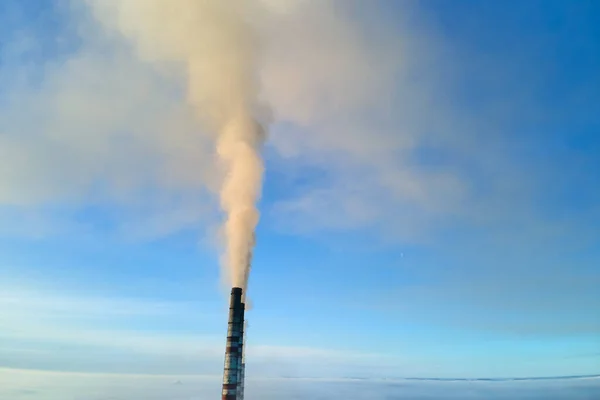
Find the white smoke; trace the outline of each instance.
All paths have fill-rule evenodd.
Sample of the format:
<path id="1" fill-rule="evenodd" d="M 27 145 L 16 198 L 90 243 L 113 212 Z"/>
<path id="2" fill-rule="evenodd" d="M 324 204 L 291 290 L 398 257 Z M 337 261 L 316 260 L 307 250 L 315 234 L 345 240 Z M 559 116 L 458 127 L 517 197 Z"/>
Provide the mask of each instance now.
<path id="1" fill-rule="evenodd" d="M 258 10 L 255 3 L 251 9 L 248 2 L 213 0 L 127 0 L 121 1 L 89 0 L 99 20 L 106 26 L 115 29 L 131 41 L 143 59 L 162 65 L 170 63 L 183 70 L 187 79 L 187 97 L 205 131 L 214 136 L 217 156 L 222 178 L 219 194 L 221 207 L 225 214 L 224 233 L 226 248 L 223 263 L 226 267 L 226 275 L 233 286 L 246 287 L 250 256 L 254 242 L 254 232 L 259 220 L 259 214 L 256 204 L 260 196 L 264 169 L 260 151 L 265 138 L 266 108 L 261 102 L 258 81 L 258 53 L 257 38 L 251 23 L 252 14 Z"/>
<path id="2" fill-rule="evenodd" d="M 332 229 L 345 230 L 374 225 L 413 237 L 458 203 L 463 187 L 449 171 L 416 169 L 407 160 L 415 145 L 420 131 L 435 131 L 431 125 L 447 119 L 429 118 L 423 110 L 435 109 L 439 116 L 445 109 L 430 103 L 440 97 L 414 79 L 414 70 L 422 71 L 418 50 L 409 52 L 408 40 L 392 31 L 388 22 L 366 30 L 351 4 L 330 1 L 274 0 L 72 0 L 69 16 L 78 30 L 80 46 L 43 68 L 41 83 L 21 90 L 12 86 L 7 109 L 0 108 L 0 155 L 5 167 L 0 169 L 0 207 L 13 207 L 10 221 L 21 220 L 21 213 L 32 216 L 32 207 L 40 208 L 40 222 L 0 224 L 0 229 L 31 228 L 51 234 L 57 219 L 62 223 L 69 218 L 48 218 L 43 207 L 56 205 L 77 211 L 92 203 L 118 210 L 115 225 L 126 233 L 147 237 L 170 234 L 182 229 L 212 227 L 213 194 L 217 193 L 227 218 L 221 232 L 226 245 L 223 260 L 227 280 L 234 285 L 246 285 L 254 231 L 259 215 L 256 208 L 264 167 L 259 153 L 271 116 L 261 97 L 268 101 L 278 125 L 271 126 L 269 137 L 270 167 L 277 172 L 276 185 L 280 190 L 268 206 L 270 221 L 287 231 Z M 309 185 L 291 185 L 305 170 L 319 172 Z M 67 223 L 63 231 L 80 229 Z M 185 82 L 185 95 L 179 92 L 181 82 Z"/>

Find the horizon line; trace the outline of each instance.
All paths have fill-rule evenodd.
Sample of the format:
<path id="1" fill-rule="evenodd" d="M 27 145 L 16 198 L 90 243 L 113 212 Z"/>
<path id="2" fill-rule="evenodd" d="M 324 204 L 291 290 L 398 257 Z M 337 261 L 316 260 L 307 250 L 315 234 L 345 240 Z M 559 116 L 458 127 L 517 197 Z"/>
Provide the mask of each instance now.
<path id="1" fill-rule="evenodd" d="M 492 382 L 548 380 L 567 380 L 600 378 L 600 374 L 587 374 L 583 375 L 568 375 L 546 376 L 518 377 L 491 377 L 451 378 L 429 377 L 362 377 L 358 376 L 338 377 L 313 377 L 291 376 L 269 377 L 261 376 L 253 378 L 252 380 L 301 380 L 324 381 L 368 381 L 372 382 L 415 381 L 443 381 L 447 382 L 454 381 L 469 381 Z M 83 375 L 92 376 L 97 375 L 121 377 L 151 377 L 174 378 L 184 378 L 221 379 L 221 375 L 197 374 L 180 374 L 134 373 L 94 372 L 90 371 L 48 370 L 31 368 L 22 368 L 0 367 L 0 371 L 7 371 L 26 373 L 38 373 L 54 375 Z"/>

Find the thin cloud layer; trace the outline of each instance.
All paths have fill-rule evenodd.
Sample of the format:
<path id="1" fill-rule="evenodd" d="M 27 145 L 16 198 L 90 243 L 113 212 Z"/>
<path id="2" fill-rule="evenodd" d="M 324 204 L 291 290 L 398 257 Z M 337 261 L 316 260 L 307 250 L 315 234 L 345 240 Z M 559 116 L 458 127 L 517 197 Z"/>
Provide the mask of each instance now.
<path id="1" fill-rule="evenodd" d="M 77 368 L 78 371 L 133 373 L 207 373 L 217 375 L 221 372 L 223 356 L 223 331 L 213 329 L 222 326 L 222 313 L 201 304 L 186 302 L 117 298 L 58 295 L 28 290 L 4 289 L 0 299 L 0 324 L 4 327 L 1 333 L 0 358 L 4 367 L 51 369 L 56 370 Z M 373 369 L 387 359 L 384 355 L 306 347 L 274 346 L 254 341 L 248 345 L 247 356 L 253 359 L 252 371 L 262 376 L 276 376 L 284 371 L 290 375 L 322 373 L 340 375 L 350 371 Z"/>

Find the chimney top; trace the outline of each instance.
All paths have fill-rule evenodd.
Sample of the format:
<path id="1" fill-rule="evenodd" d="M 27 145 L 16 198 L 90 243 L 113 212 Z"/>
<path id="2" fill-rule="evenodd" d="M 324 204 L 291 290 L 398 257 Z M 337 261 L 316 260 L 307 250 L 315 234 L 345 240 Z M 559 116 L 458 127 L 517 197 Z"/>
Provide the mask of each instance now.
<path id="1" fill-rule="evenodd" d="M 241 295 L 242 291 L 242 288 L 238 287 L 233 287 L 231 291 L 232 296 L 233 295 L 235 294 L 237 295 Z"/>

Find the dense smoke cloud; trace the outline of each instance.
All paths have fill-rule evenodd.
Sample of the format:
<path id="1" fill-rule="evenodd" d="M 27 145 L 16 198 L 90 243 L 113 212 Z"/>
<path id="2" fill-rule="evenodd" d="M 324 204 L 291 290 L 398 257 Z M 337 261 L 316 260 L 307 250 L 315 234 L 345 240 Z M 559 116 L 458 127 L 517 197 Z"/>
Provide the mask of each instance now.
<path id="1" fill-rule="evenodd" d="M 227 275 L 233 286 L 246 287 L 248 276 L 249 260 L 254 242 L 254 231 L 260 218 L 256 204 L 260 196 L 264 169 L 264 165 L 260 152 L 265 136 L 265 107 L 261 101 L 258 77 L 258 55 L 257 38 L 249 20 L 252 16 L 247 2 L 179 0 L 170 2 L 160 0 L 100 1 L 91 0 L 90 4 L 95 8 L 96 15 L 106 26 L 115 28 L 133 42 L 143 59 L 163 64 L 171 62 L 183 69 L 187 82 L 187 98 L 207 133 L 214 136 L 218 166 L 223 174 L 219 192 L 221 207 L 225 214 L 224 234 L 226 245 L 224 260 Z M 251 11 L 258 11 L 255 4 Z"/>
<path id="2" fill-rule="evenodd" d="M 382 216 L 404 204 L 411 210 L 401 226 L 404 233 L 418 232 L 415 226 L 426 225 L 431 215 L 438 215 L 456 204 L 463 188 L 454 176 L 438 171 L 419 172 L 406 167 L 404 157 L 414 147 L 419 115 L 413 110 L 428 107 L 429 93 L 404 84 L 417 57 L 405 58 L 397 32 L 371 31 L 368 35 L 348 7 L 329 1 L 272 0 L 227 2 L 203 1 L 102 1 L 73 1 L 64 14 L 69 31 L 60 33 L 77 43 L 44 63 L 0 72 L 12 80 L 6 91 L 9 106 L 0 112 L 0 152 L 7 167 L 0 170 L 0 204 L 15 207 L 12 212 L 31 214 L 31 207 L 39 208 L 44 233 L 52 234 L 45 208 L 66 205 L 73 209 L 91 204 L 118 208 L 117 228 L 135 236 L 158 236 L 197 226 L 213 226 L 213 194 L 221 194 L 221 207 L 232 217 L 227 229 L 245 233 L 231 237 L 230 248 L 248 248 L 249 234 L 258 217 L 254 203 L 260 193 L 261 161 L 257 157 L 268 123 L 275 120 L 267 144 L 273 169 L 284 177 L 285 190 L 265 211 L 285 229 L 345 229 L 380 223 Z M 321 172 L 310 187 L 292 188 L 298 174 L 315 169 Z M 387 102 L 397 85 L 402 88 L 402 109 Z M 248 254 L 238 250 L 225 263 L 239 266 Z M 29 71 L 42 78 L 35 84 L 27 84 Z M 30 51 L 27 43 L 7 57 Z M 397 121 L 403 124 L 399 135 Z"/>
<path id="3" fill-rule="evenodd" d="M 3 113 L 0 109 L 0 154 L 10 167 L 0 170 L 0 202 L 31 216 L 31 207 L 100 205 L 118 209 L 117 228 L 135 236 L 156 236 L 215 223 L 213 198 L 216 193 L 227 219 L 221 235 L 227 243 L 223 261 L 229 282 L 243 285 L 258 214 L 255 204 L 260 194 L 264 166 L 259 153 L 271 121 L 268 145 L 270 166 L 282 190 L 265 209 L 271 224 L 288 231 L 350 230 L 367 227 L 402 240 L 419 239 L 443 216 L 455 211 L 467 193 L 461 177 L 447 167 L 422 169 L 411 160 L 423 132 L 455 129 L 448 121 L 448 109 L 437 101 L 439 71 L 431 71 L 423 54 L 435 54 L 435 48 L 422 37 L 414 38 L 402 22 L 368 25 L 368 14 L 379 9 L 329 1 L 230 1 L 88 0 L 71 2 L 67 21 L 77 28 L 78 44 L 46 64 L 39 85 L 10 86 L 11 106 Z M 423 110 L 436 110 L 437 119 L 427 118 Z M 313 170 L 309 185 L 297 185 Z M 43 231 L 52 233 L 46 222 Z"/>

